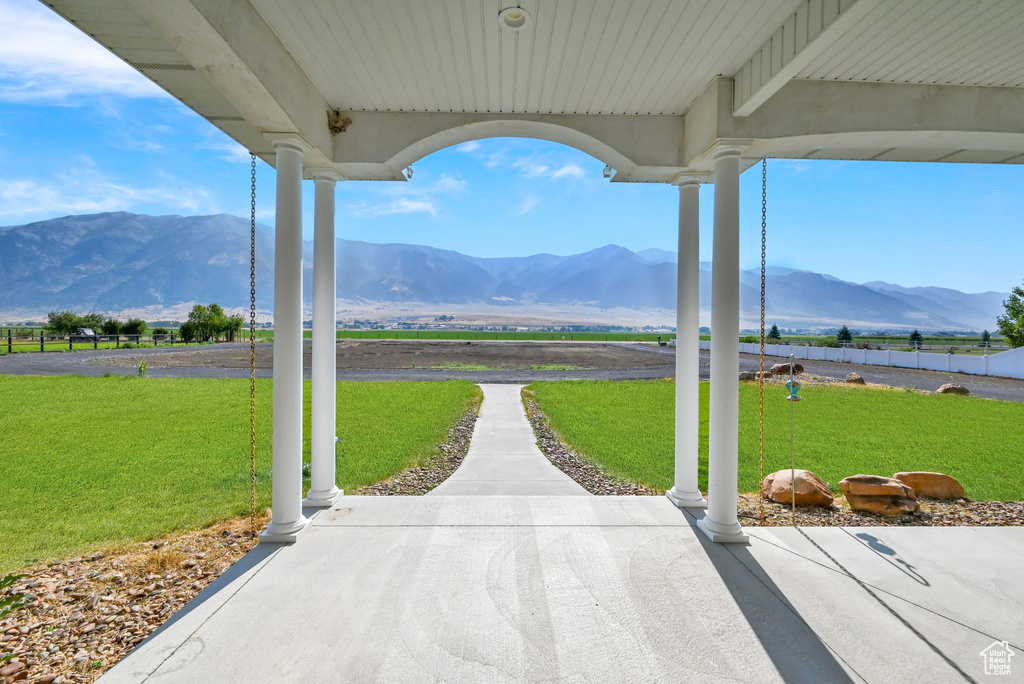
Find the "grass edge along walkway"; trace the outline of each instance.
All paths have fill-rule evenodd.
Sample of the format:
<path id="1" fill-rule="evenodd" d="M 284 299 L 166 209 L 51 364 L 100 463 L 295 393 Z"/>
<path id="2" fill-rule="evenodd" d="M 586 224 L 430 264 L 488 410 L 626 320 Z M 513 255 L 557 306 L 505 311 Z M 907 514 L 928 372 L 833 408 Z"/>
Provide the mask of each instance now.
<path id="1" fill-rule="evenodd" d="M 944 472 L 960 480 L 971 500 L 1024 500 L 1024 472 L 1019 468 L 1020 444 L 1024 443 L 1024 404 L 950 395 L 924 394 L 908 390 L 838 385 L 806 385 L 801 392 L 804 400 L 796 404 L 796 466 L 814 471 L 836 490 L 841 478 L 860 473 L 892 476 L 895 472 L 920 470 Z M 664 380 L 642 381 L 567 381 L 537 382 L 529 385 L 537 402 L 563 440 L 578 453 L 616 477 L 644 484 L 663 492 L 671 486 L 674 455 L 674 382 Z M 740 431 L 739 488 L 742 493 L 758 490 L 757 384 L 740 383 Z M 789 466 L 789 403 L 780 384 L 766 385 L 766 474 Z M 707 490 L 708 383 L 701 383 L 700 487 Z"/>
<path id="2" fill-rule="evenodd" d="M 248 381 L 243 379 L 86 378 L 79 376 L 41 377 L 0 375 L 0 481 L 4 486 L 0 520 L 0 574 L 40 562 L 156 537 L 177 530 L 198 527 L 247 512 L 249 500 L 249 448 Z M 383 479 L 426 461 L 443 441 L 450 427 L 473 406 L 476 386 L 464 380 L 426 383 L 338 382 L 338 485 L 346 490 Z M 272 380 L 257 380 L 258 457 L 258 506 L 270 505 Z M 305 459 L 309 450 L 309 380 L 306 384 Z"/>

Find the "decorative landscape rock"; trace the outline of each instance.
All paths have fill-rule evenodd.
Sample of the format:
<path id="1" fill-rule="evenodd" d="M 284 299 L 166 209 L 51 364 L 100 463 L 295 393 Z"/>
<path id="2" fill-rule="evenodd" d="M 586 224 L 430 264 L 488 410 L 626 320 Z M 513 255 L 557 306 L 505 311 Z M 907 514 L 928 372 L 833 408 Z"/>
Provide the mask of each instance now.
<path id="1" fill-rule="evenodd" d="M 750 381 L 756 379 L 756 374 L 752 371 L 740 371 L 738 378 L 741 381 Z"/>
<path id="2" fill-rule="evenodd" d="M 918 508 L 915 490 L 897 479 L 873 475 L 858 474 L 841 480 L 839 486 L 851 508 L 856 511 L 862 511 L 884 516 L 890 516 L 916 512 Z"/>
<path id="3" fill-rule="evenodd" d="M 771 367 L 770 371 L 773 375 L 788 376 L 790 372 L 790 363 L 777 363 Z M 793 363 L 794 373 L 798 375 L 804 372 L 804 370 L 802 365 L 798 363 Z"/>
<path id="4" fill-rule="evenodd" d="M 763 379 L 770 379 L 774 376 L 770 370 L 766 370 L 763 374 L 759 371 L 755 372 L 754 375 L 755 379 L 761 379 L 763 376 Z"/>
<path id="5" fill-rule="evenodd" d="M 769 474 L 763 481 L 761 487 L 761 495 L 769 501 L 792 505 L 794 487 L 791 475 L 795 475 L 795 497 L 797 506 L 815 506 L 830 507 L 833 502 L 833 496 L 827 484 L 813 472 L 797 468 L 792 474 L 789 468 Z"/>
<path id="6" fill-rule="evenodd" d="M 917 495 L 937 499 L 959 499 L 965 497 L 965 492 L 961 484 L 953 477 L 941 473 L 922 471 L 896 473 L 893 477 L 912 488 Z"/>
<path id="7" fill-rule="evenodd" d="M 849 373 L 846 377 L 846 383 L 853 384 L 858 384 L 862 385 L 866 384 L 864 378 L 860 374 L 856 373 Z"/>
<path id="8" fill-rule="evenodd" d="M 969 395 L 970 393 L 967 388 L 958 384 L 948 383 L 943 385 L 936 390 L 936 393 L 943 394 L 948 394 Z"/>

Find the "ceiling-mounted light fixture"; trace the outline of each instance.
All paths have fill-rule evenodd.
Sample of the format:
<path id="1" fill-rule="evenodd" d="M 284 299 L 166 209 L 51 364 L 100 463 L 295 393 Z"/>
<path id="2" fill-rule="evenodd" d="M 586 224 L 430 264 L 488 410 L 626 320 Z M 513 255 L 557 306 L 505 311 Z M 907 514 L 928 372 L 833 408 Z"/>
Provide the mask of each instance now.
<path id="1" fill-rule="evenodd" d="M 404 171 L 406 178 L 410 180 L 413 176 L 413 169 L 411 165 L 404 170 Z"/>
<path id="2" fill-rule="evenodd" d="M 505 30 L 518 31 L 528 26 L 531 18 L 528 12 L 519 7 L 509 7 L 499 11 L 498 18 L 500 27 Z"/>
<path id="3" fill-rule="evenodd" d="M 614 171 L 611 165 L 606 165 L 603 170 L 603 177 L 607 179 L 611 177 Z"/>

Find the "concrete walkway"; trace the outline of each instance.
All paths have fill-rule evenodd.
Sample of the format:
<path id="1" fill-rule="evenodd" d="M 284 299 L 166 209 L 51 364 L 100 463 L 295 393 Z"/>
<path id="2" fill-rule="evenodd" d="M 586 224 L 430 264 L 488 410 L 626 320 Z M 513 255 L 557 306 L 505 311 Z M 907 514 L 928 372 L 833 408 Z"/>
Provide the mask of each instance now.
<path id="1" fill-rule="evenodd" d="M 751 546 L 713 545 L 664 497 L 579 497 L 432 496 L 426 497 L 344 497 L 334 508 L 318 514 L 310 531 L 293 546 L 260 544 L 101 679 L 101 683 L 424 682 L 741 682 L 987 682 L 981 650 L 1005 639 L 1014 653 L 1024 653 L 1024 528 L 777 528 L 752 531 Z M 1024 655 L 1019 655 L 1005 681 L 1024 680 Z"/>
<path id="2" fill-rule="evenodd" d="M 521 399 L 522 385 L 480 384 L 484 396 L 467 455 L 461 466 L 443 483 L 429 493 L 436 496 L 473 495 L 590 496 L 589 492 L 548 461 L 539 449 Z"/>

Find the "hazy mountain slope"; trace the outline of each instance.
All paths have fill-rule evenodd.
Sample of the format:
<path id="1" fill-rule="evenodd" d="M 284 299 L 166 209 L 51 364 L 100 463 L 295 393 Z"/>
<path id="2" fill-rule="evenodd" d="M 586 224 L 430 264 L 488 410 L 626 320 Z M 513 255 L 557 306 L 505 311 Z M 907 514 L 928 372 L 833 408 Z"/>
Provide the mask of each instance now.
<path id="1" fill-rule="evenodd" d="M 43 311 L 55 308 L 110 311 L 150 306 L 215 301 L 232 308 L 248 305 L 249 226 L 246 220 L 227 215 L 188 217 L 109 213 L 61 218 L 0 230 L 0 311 Z M 675 253 L 653 248 L 636 253 L 614 244 L 569 256 L 542 254 L 524 257 L 482 258 L 425 246 L 338 240 L 337 296 L 342 299 L 375 303 L 412 303 L 481 306 L 586 305 L 591 307 L 670 310 L 675 307 Z M 881 282 L 859 285 L 814 272 L 769 266 L 767 319 L 784 327 L 814 328 L 846 324 L 860 328 L 993 329 L 1005 293 L 967 294 L 939 287 L 906 288 Z M 273 243 L 271 228 L 258 226 L 258 304 L 263 310 L 272 307 Z M 740 300 L 744 326 L 752 325 L 759 313 L 760 273 L 746 270 L 741 276 Z M 710 264 L 701 262 L 700 307 L 707 313 L 711 304 Z M 311 303 L 312 249 L 304 244 L 304 300 Z"/>

